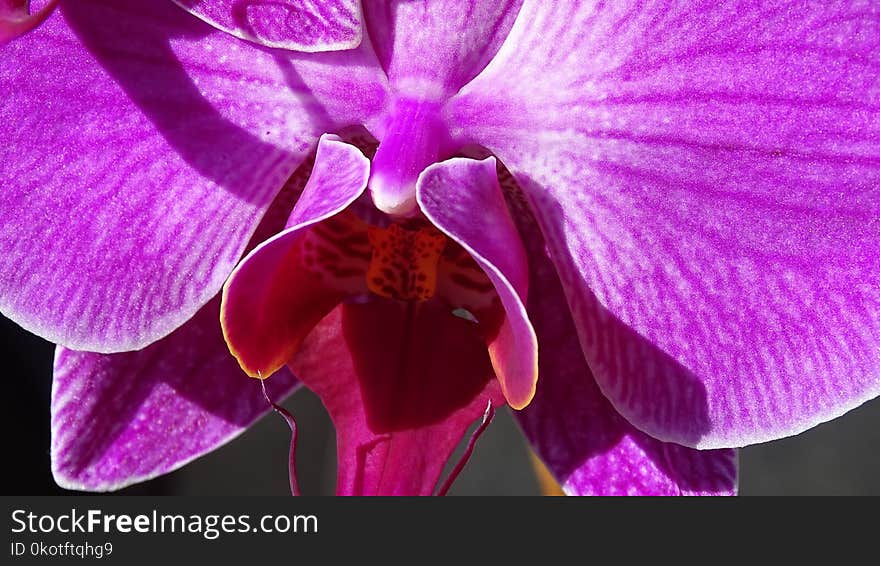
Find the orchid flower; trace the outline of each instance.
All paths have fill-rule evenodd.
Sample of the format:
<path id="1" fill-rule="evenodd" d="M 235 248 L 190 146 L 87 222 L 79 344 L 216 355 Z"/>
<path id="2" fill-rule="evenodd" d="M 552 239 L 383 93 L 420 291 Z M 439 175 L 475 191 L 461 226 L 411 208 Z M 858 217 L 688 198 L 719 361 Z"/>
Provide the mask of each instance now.
<path id="1" fill-rule="evenodd" d="M 57 343 L 52 400 L 52 461 L 56 482 L 71 489 L 110 490 L 170 471 L 234 438 L 269 409 L 254 376 L 279 400 L 301 384 L 319 395 L 338 430 L 338 494 L 429 494 L 437 491 L 444 464 L 473 423 L 496 407 L 511 406 L 529 443 L 569 494 L 728 494 L 736 491 L 736 448 L 791 435 L 842 414 L 880 393 L 880 7 L 868 2 L 661 2 L 384 0 L 156 2 L 82 0 L 64 3 L 39 27 L 0 50 L 1 211 L 0 310 L 27 329 Z M 0 5 L 0 31 L 9 35 L 9 14 L 26 14 L 15 0 Z"/>

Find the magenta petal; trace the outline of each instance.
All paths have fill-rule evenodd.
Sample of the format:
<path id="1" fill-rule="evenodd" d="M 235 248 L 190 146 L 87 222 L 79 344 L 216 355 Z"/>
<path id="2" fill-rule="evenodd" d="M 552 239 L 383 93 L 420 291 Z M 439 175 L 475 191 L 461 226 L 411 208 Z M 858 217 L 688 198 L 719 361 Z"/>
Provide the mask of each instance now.
<path id="1" fill-rule="evenodd" d="M 52 468 L 57 484 L 69 489 L 101 491 L 113 490 L 172 471 L 234 438 L 271 408 L 263 397 L 259 383 L 246 377 L 226 348 L 218 324 L 219 300 L 214 300 L 200 310 L 195 317 L 167 337 L 141 351 L 106 355 L 74 351 L 59 347 L 56 353 L 52 398 Z M 286 369 L 271 379 L 272 397 L 281 399 L 294 389 L 296 382 Z"/>
<path id="2" fill-rule="evenodd" d="M 538 375 L 538 344 L 524 305 L 528 292 L 528 264 L 523 246 L 507 208 L 498 182 L 495 158 L 478 161 L 461 157 L 429 166 L 421 175 L 417 187 L 417 199 L 423 213 L 433 224 L 465 249 L 477 262 L 492 282 L 505 310 L 506 316 L 497 337 L 490 343 L 489 348 L 496 374 L 509 404 L 515 408 L 521 408 L 528 404 L 534 394 Z"/>
<path id="3" fill-rule="evenodd" d="M 343 142 L 336 136 L 325 134 L 320 140 L 313 169 L 306 185 L 288 220 L 286 229 L 256 247 L 235 269 L 224 286 L 220 320 L 228 346 L 248 374 L 255 377 L 267 377 L 288 362 L 312 327 L 336 306 L 342 298 L 327 280 L 312 277 L 313 273 L 305 273 L 296 258 L 299 243 L 313 225 L 343 211 L 364 192 L 369 175 L 369 161 L 357 147 Z"/>
<path id="4" fill-rule="evenodd" d="M 178 5 L 217 28 L 233 35 L 265 46 L 307 52 L 315 52 L 350 49 L 359 46 L 363 34 L 360 0 L 275 0 L 267 2 L 243 0 L 174 0 Z"/>
<path id="5" fill-rule="evenodd" d="M 54 10 L 59 0 L 50 0 L 39 10 L 35 13 L 28 13 L 28 0 L 0 0 L 0 46 L 32 30 L 41 24 Z"/>
<path id="6" fill-rule="evenodd" d="M 314 329 L 291 364 L 295 374 L 319 396 L 333 419 L 337 434 L 338 479 L 337 493 L 341 495 L 431 495 L 435 490 L 445 463 L 470 426 L 482 416 L 489 402 L 496 406 L 503 401 L 482 341 L 468 332 L 472 324 L 454 316 L 433 303 L 410 304 L 418 313 L 411 318 L 405 303 L 380 300 L 359 304 L 346 304 L 336 309 Z"/>
<path id="7" fill-rule="evenodd" d="M 746 1 L 729 3 L 697 2 L 675 8 L 648 2 L 636 10 L 617 3 L 589 4 L 528 3 L 494 62 L 451 103 L 449 123 L 459 124 L 459 140 L 484 144 L 516 174 L 535 207 L 566 291 L 587 360 L 603 393 L 629 422 L 655 437 L 703 448 L 739 446 L 794 434 L 839 415 L 880 393 L 880 103 L 877 96 L 879 86 L 880 16 L 876 8 L 854 4 L 804 5 L 795 10 Z"/>
<path id="8" fill-rule="evenodd" d="M 500 0 L 489 2 L 474 0 L 433 0 L 429 2 L 404 0 L 369 0 L 363 3 L 366 19 L 376 51 L 391 81 L 403 95 L 430 98 L 453 93 L 475 76 L 485 67 L 501 46 L 519 11 L 522 0 Z"/>
<path id="9" fill-rule="evenodd" d="M 585 360 L 559 279 L 550 260 L 543 252 L 543 240 L 533 233 L 528 240 L 531 270 L 531 289 L 529 309 L 541 346 L 540 379 L 536 396 L 530 405 L 515 415 L 534 448 L 569 495 L 734 495 L 737 484 L 736 450 L 728 449 L 701 451 L 657 440 L 636 429 L 617 413 L 600 391 Z"/>
<path id="10" fill-rule="evenodd" d="M 308 60 L 286 59 L 223 34 L 168 3 L 82 1 L 67 3 L 40 28 L 3 48 L 0 58 L 0 207 L 4 216 L 0 228 L 0 253 L 7 259 L 0 264 L 0 311 L 26 328 L 50 340 L 75 349 L 104 352 L 135 350 L 155 341 L 183 323 L 218 292 L 270 202 L 322 133 L 362 119 L 381 108 L 385 88 L 381 70 L 367 51 L 311 55 Z"/>

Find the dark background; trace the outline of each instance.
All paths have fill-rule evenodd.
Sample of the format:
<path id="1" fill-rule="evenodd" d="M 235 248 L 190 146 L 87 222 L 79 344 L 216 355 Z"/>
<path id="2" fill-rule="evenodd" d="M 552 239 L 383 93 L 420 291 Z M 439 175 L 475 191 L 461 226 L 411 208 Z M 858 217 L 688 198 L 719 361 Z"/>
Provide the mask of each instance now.
<path id="1" fill-rule="evenodd" d="M 741 450 L 740 489 L 741 495 L 880 495 L 880 401 L 874 400 L 840 418 L 794 437 Z M 54 346 L 0 316 L 0 337 L 4 391 L 3 421 L 5 494 L 67 494 L 53 483 L 49 466 L 49 397 Z M 231 443 L 171 474 L 124 490 L 131 494 L 263 495 L 288 493 L 287 472 L 288 429 L 282 419 L 271 414 Z M 476 452 L 450 493 L 461 495 L 539 494 L 523 439 L 509 415 L 502 411 L 481 439 Z M 285 404 L 296 415 L 300 430 L 297 467 L 303 494 L 331 494 L 335 478 L 335 441 L 329 420 L 317 397 L 303 389 Z"/>

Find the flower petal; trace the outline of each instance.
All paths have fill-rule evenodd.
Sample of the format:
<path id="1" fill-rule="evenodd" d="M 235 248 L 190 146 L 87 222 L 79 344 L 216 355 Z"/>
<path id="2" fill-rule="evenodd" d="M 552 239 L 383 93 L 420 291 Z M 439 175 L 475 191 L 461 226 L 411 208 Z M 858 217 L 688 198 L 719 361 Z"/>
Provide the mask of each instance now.
<path id="1" fill-rule="evenodd" d="M 505 0 L 490 2 L 475 0 L 434 0 L 419 2 L 404 0 L 371 0 L 364 3 L 365 18 L 377 53 L 391 81 L 399 91 L 407 95 L 434 98 L 453 93 L 479 73 L 495 54 L 512 26 L 523 0 Z"/>
<path id="2" fill-rule="evenodd" d="M 113 490 L 172 471 L 234 438 L 271 408 L 263 397 L 259 385 L 245 376 L 223 342 L 218 323 L 219 301 L 213 300 L 199 311 L 195 317 L 170 335 L 141 351 L 105 355 L 57 348 L 52 395 L 52 468 L 57 484 L 68 489 L 99 491 Z M 274 398 L 280 399 L 292 391 L 296 382 L 286 369 L 270 380 Z"/>
<path id="3" fill-rule="evenodd" d="M 315 52 L 352 49 L 359 45 L 363 36 L 361 8 L 359 0 L 274 0 L 270 2 L 251 2 L 240 0 L 173 0 L 176 4 L 215 27 L 233 35 L 265 46 L 307 52 Z"/>
<path id="4" fill-rule="evenodd" d="M 338 478 L 337 493 L 343 495 L 429 495 L 433 493 L 446 461 L 471 424 L 481 417 L 489 401 L 495 405 L 503 402 L 482 341 L 472 330 L 472 323 L 456 317 L 436 303 L 408 303 L 381 299 L 360 304 L 345 304 L 337 308 L 313 330 L 290 365 L 296 376 L 320 397 L 330 414 L 337 431 Z"/>
<path id="5" fill-rule="evenodd" d="M 701 451 L 657 440 L 636 429 L 617 413 L 600 391 L 586 362 L 559 278 L 550 259 L 544 252 L 544 242 L 537 227 L 527 214 L 520 214 L 517 219 L 529 253 L 531 289 L 528 309 L 541 345 L 540 376 L 536 396 L 530 405 L 515 415 L 531 444 L 569 495 L 734 495 L 737 484 L 736 450 L 728 449 Z"/>
<path id="6" fill-rule="evenodd" d="M 62 486 L 76 489 L 111 490 L 168 472 L 222 444 L 245 429 L 247 424 L 269 409 L 268 403 L 255 401 L 255 392 L 228 352 L 219 331 L 219 296 L 172 334 L 142 351 L 105 355 L 57 348 L 53 399 L 52 456 L 56 481 Z M 308 177 L 306 167 L 300 167 L 273 203 L 248 244 L 249 248 L 282 228 Z M 274 392 L 286 395 L 297 383 L 285 369 L 272 383 Z M 138 451 L 134 457 L 126 453 L 133 448 Z"/>
<path id="7" fill-rule="evenodd" d="M 54 10 L 59 0 L 50 0 L 35 13 L 28 13 L 28 0 L 0 0 L 0 46 L 32 30 L 41 24 Z"/>
<path id="8" fill-rule="evenodd" d="M 224 286 L 221 313 L 221 321 L 225 338 L 230 349 L 248 374 L 257 377 L 267 377 L 287 363 L 311 329 L 345 297 L 319 273 L 310 271 L 300 262 L 301 246 L 314 225 L 343 211 L 364 192 L 369 174 L 369 161 L 357 147 L 343 142 L 336 136 L 324 135 L 320 140 L 311 175 L 288 220 L 288 228 L 258 246 L 235 269 Z"/>
<path id="9" fill-rule="evenodd" d="M 380 69 L 368 51 L 313 55 L 305 61 L 252 47 L 215 30 L 173 6 L 132 1 L 94 2 L 65 3 L 58 14 L 34 32 L 6 46 L 0 59 L 0 175 L 3 180 L 0 203 L 5 218 L 0 227 L 0 253 L 9 260 L 0 263 L 0 311 L 33 332 L 70 348 L 103 352 L 139 349 L 174 330 L 216 294 L 273 198 L 321 133 L 357 121 L 381 108 L 385 88 Z"/>
<path id="10" fill-rule="evenodd" d="M 563 282 L 587 359 L 603 392 L 627 420 L 656 438 L 704 448 L 739 446 L 790 435 L 837 416 L 880 393 L 880 106 L 876 94 L 880 85 L 880 11 L 877 7 L 822 4 L 791 10 L 742 1 L 730 3 L 697 2 L 675 9 L 655 1 L 636 9 L 620 4 L 553 4 L 528 1 L 500 54 L 450 107 L 449 123 L 459 124 L 458 141 L 482 143 L 510 167 L 534 205 Z"/>
<path id="11" fill-rule="evenodd" d="M 489 344 L 490 355 L 498 378 L 507 401 L 512 407 L 520 409 L 527 405 L 534 395 L 538 374 L 538 344 L 524 304 L 528 293 L 528 264 L 523 246 L 509 213 L 498 183 L 495 158 L 488 158 L 481 161 L 463 158 L 457 158 L 429 166 L 420 176 L 417 186 L 417 201 L 423 213 L 433 224 L 465 249 L 477 262 L 492 282 L 505 310 L 506 316 L 497 335 Z"/>

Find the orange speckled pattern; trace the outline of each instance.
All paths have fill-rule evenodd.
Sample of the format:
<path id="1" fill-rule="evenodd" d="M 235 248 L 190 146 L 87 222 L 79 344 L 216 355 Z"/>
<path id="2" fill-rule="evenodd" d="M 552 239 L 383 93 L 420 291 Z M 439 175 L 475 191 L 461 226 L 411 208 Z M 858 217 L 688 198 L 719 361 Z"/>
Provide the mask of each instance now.
<path id="1" fill-rule="evenodd" d="M 411 229 L 395 223 L 386 228 L 372 227 L 368 228 L 368 236 L 373 249 L 372 259 L 367 274 L 367 285 L 370 291 L 380 296 L 400 300 L 411 300 L 426 301 L 434 296 L 437 284 L 437 266 L 446 243 L 446 237 L 435 228 L 429 226 Z"/>

